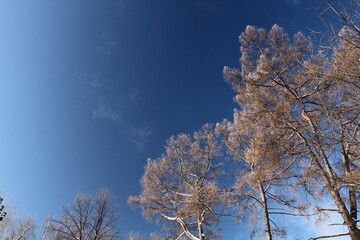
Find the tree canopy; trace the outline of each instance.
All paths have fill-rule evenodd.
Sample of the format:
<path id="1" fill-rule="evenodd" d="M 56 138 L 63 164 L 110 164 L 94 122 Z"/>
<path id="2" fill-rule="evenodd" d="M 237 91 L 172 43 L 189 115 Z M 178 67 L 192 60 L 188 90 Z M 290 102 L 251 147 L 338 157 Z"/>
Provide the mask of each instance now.
<path id="1" fill-rule="evenodd" d="M 170 138 L 166 146 L 166 154 L 155 160 L 148 160 L 144 175 L 141 181 L 142 192 L 136 197 L 130 197 L 129 202 L 142 208 L 145 217 L 150 218 L 157 216 L 159 223 L 175 222 L 175 236 L 180 239 L 185 236 L 190 239 L 215 239 L 219 236 L 204 233 L 205 227 L 214 225 L 222 215 L 235 215 L 243 220 L 253 218 L 255 224 L 253 233 L 262 233 L 270 240 L 277 236 L 286 237 L 286 228 L 277 223 L 271 216 L 275 215 L 314 216 L 330 211 L 339 213 L 348 231 L 328 236 L 316 236 L 312 239 L 329 238 L 348 235 L 354 240 L 360 240 L 358 209 L 360 196 L 360 164 L 360 31 L 357 25 L 359 18 L 359 1 L 353 0 L 342 4 L 334 1 L 325 1 L 320 14 L 329 31 L 321 36 L 328 38 L 326 42 L 318 42 L 300 32 L 290 36 L 279 25 L 274 25 L 268 32 L 262 28 L 248 25 L 239 38 L 241 55 L 239 68 L 224 67 L 223 73 L 225 79 L 237 93 L 235 100 L 239 106 L 234 112 L 234 120 L 226 120 L 216 125 L 216 137 L 208 125 L 193 136 L 182 134 Z M 214 161 L 227 165 L 228 161 L 237 163 L 237 169 L 224 172 Z M 217 178 L 222 174 L 233 177 L 233 184 L 228 182 L 220 187 L 217 183 Z M 324 206 L 324 200 L 331 198 L 335 208 L 329 209 Z M 215 214 L 220 205 L 226 206 L 226 214 Z M 259 227 L 258 220 L 262 219 L 263 227 Z"/>

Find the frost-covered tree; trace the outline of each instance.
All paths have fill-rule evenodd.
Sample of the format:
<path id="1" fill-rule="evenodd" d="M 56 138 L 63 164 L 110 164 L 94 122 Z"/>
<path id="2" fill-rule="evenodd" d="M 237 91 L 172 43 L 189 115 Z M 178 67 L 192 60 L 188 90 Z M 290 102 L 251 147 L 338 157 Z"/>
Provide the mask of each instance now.
<path id="1" fill-rule="evenodd" d="M 163 227 L 171 232 L 173 236 L 171 239 L 189 239 L 194 240 L 217 239 L 215 228 L 220 216 L 217 212 L 221 204 L 220 199 L 219 188 L 217 184 L 218 178 L 222 173 L 221 166 L 218 161 L 220 150 L 211 125 L 205 125 L 201 131 L 197 132 L 192 136 L 184 134 L 180 134 L 169 139 L 166 146 L 166 153 L 156 160 L 149 159 L 145 168 L 145 172 L 141 180 L 142 191 L 139 196 L 129 197 L 129 203 L 134 206 L 139 207 L 143 210 L 143 215 L 149 219 L 156 217 L 157 221 L 163 224 Z"/>
<path id="2" fill-rule="evenodd" d="M 331 46 L 330 51 L 315 51 L 312 42 L 301 33 L 295 34 L 292 41 L 280 26 L 274 25 L 269 33 L 260 28 L 248 26 L 240 38 L 242 56 L 240 60 L 241 69 L 232 69 L 225 66 L 224 73 L 226 79 L 238 93 L 235 100 L 239 103 L 243 114 L 259 120 L 251 124 L 260 127 L 262 122 L 268 122 L 274 130 L 283 132 L 285 138 L 274 138 L 275 143 L 278 147 L 279 151 L 288 138 L 292 139 L 294 146 L 291 153 L 294 159 L 300 159 L 308 163 L 301 168 L 303 179 L 322 179 L 321 184 L 324 188 L 324 193 L 332 197 L 337 208 L 333 210 L 340 212 L 348 231 L 348 235 L 355 240 L 360 239 L 360 230 L 357 225 L 357 205 L 359 200 L 356 194 L 359 190 L 357 179 L 359 168 L 359 138 L 360 98 L 359 86 L 360 66 L 359 62 L 360 52 L 356 45 L 345 39 L 355 40 L 360 38 L 358 33 L 347 28 L 343 28 L 339 34 L 340 38 Z"/>
<path id="3" fill-rule="evenodd" d="M 296 168 L 299 164 L 300 160 L 292 154 L 296 146 L 293 137 L 280 129 L 273 128 L 272 124 L 263 119 L 253 115 L 247 115 L 247 111 L 238 111 L 236 110 L 234 114 L 234 122 L 224 120 L 222 123 L 217 124 L 216 130 L 227 150 L 230 161 L 234 162 L 238 165 L 238 169 L 235 173 L 235 184 L 228 189 L 224 202 L 232 209 L 239 213 L 237 218 L 243 219 L 247 219 L 251 225 L 253 230 L 251 236 L 256 239 L 265 234 L 268 240 L 272 240 L 274 236 L 286 236 L 286 229 L 272 219 L 272 216 L 282 214 L 292 215 L 299 214 L 301 209 L 297 202 L 297 197 L 294 193 L 294 187 L 288 186 L 299 182 L 296 175 Z M 264 224 L 258 224 L 260 218 Z M 283 139 L 282 144 L 278 145 L 281 139 Z"/>

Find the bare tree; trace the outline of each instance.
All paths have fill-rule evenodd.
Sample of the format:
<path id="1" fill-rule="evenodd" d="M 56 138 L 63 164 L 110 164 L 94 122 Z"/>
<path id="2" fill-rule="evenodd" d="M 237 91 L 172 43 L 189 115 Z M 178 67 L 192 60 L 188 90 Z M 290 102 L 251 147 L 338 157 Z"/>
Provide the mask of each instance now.
<path id="1" fill-rule="evenodd" d="M 45 238 L 55 239 L 94 240 L 109 240 L 118 239 L 119 230 L 118 223 L 119 215 L 113 204 L 113 199 L 108 190 L 102 190 L 94 197 L 87 195 L 77 195 L 73 204 L 64 206 L 62 208 L 62 218 L 51 218 L 48 220 L 48 224 L 45 230 Z"/>
<path id="2" fill-rule="evenodd" d="M 1 222 L 0 227 L 0 239 L 3 240 L 28 240 L 35 239 L 35 237 L 34 232 L 36 228 L 36 224 L 34 219 L 32 218 L 20 219 L 15 218 L 15 214 L 11 211 L 9 211 L 9 213 L 5 219 Z"/>
<path id="3" fill-rule="evenodd" d="M 329 42 L 336 41 L 340 39 L 347 42 L 357 48 L 360 48 L 359 42 L 360 30 L 359 24 L 360 16 L 359 8 L 360 8 L 360 0 L 324 0 L 322 4 L 318 8 L 318 14 L 321 20 L 322 20 L 328 31 L 324 34 L 325 36 L 325 40 Z M 354 35 L 345 37 L 340 34 L 342 28 L 347 28 L 355 33 Z"/>
<path id="4" fill-rule="evenodd" d="M 225 77 L 238 93 L 236 100 L 247 115 L 253 115 L 272 124 L 274 128 L 284 131 L 286 135 L 295 139 L 295 145 L 294 154 L 299 153 L 302 160 L 307 160 L 308 164 L 302 168 L 303 177 L 308 179 L 321 177 L 325 192 L 331 196 L 348 229 L 348 234 L 354 240 L 360 240 L 360 230 L 357 226 L 357 200 L 356 192 L 360 188 L 355 180 L 358 173 L 359 157 L 359 127 L 360 110 L 359 101 L 360 51 L 355 45 L 343 39 L 359 39 L 357 33 L 344 27 L 339 34 L 341 36 L 330 52 L 314 51 L 313 43 L 301 33 L 295 34 L 292 42 L 280 26 L 274 25 L 268 35 L 264 29 L 248 26 L 240 38 L 242 56 L 240 60 L 241 64 L 241 70 L 224 68 Z M 279 139 L 278 146 L 284 143 L 284 139 Z"/>
<path id="5" fill-rule="evenodd" d="M 129 203 L 133 206 L 141 207 L 146 218 L 150 219 L 156 216 L 159 223 L 162 222 L 165 229 L 170 230 L 173 235 L 173 239 L 189 239 L 193 240 L 216 239 L 215 229 L 220 217 L 217 213 L 220 203 L 219 190 L 217 184 L 217 180 L 221 173 L 220 165 L 216 163 L 220 153 L 211 125 L 205 125 L 200 132 L 195 133 L 193 137 L 189 135 L 181 134 L 176 137 L 171 137 L 168 141 L 166 147 L 166 154 L 155 160 L 149 159 L 145 168 L 145 173 L 141 180 L 142 191 L 139 196 L 129 198 Z"/>

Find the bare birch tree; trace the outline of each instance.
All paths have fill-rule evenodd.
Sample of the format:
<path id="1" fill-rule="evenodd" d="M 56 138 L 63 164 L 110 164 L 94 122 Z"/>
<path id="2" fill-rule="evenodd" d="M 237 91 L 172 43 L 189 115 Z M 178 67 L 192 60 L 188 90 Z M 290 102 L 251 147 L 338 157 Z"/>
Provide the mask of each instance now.
<path id="1" fill-rule="evenodd" d="M 45 237 L 52 239 L 97 240 L 111 240 L 118 239 L 119 230 L 118 223 L 119 215 L 113 204 L 113 199 L 110 193 L 106 190 L 102 190 L 94 197 L 87 195 L 77 195 L 73 204 L 62 206 L 62 218 L 50 218 L 47 226 L 45 230 Z"/>
<path id="2" fill-rule="evenodd" d="M 193 137 L 189 135 L 180 134 L 176 137 L 171 137 L 168 141 L 166 147 L 166 153 L 156 160 L 149 159 L 145 168 L 145 173 L 141 180 L 142 191 L 139 196 L 129 198 L 129 203 L 134 206 L 142 208 L 144 216 L 149 219 L 156 217 L 159 223 L 163 223 L 163 227 L 168 230 L 170 229 L 174 235 L 172 239 L 189 239 L 194 240 L 217 239 L 215 229 L 220 217 L 217 213 L 220 204 L 219 189 L 217 185 L 217 179 L 221 174 L 221 165 L 217 164 L 220 150 L 212 129 L 211 125 L 205 125 L 202 130 L 194 134 Z"/>
<path id="3" fill-rule="evenodd" d="M 14 212 L 10 210 L 8 213 L 6 218 L 1 222 L 0 227 L 0 239 L 3 240 L 30 240 L 35 239 L 35 235 L 34 232 L 36 228 L 36 224 L 34 219 L 32 218 L 27 218 L 23 219 L 19 218 L 16 218 Z"/>
<path id="4" fill-rule="evenodd" d="M 301 33 L 295 34 L 292 42 L 288 36 L 279 26 L 275 25 L 267 35 L 264 29 L 248 26 L 245 32 L 240 35 L 241 51 L 241 70 L 225 68 L 224 73 L 226 79 L 238 93 L 236 100 L 244 111 L 268 122 L 272 123 L 275 128 L 285 131 L 287 136 L 293 136 L 296 140 L 296 145 L 302 155 L 300 159 L 308 161 L 308 167 L 303 167 L 303 176 L 316 178 L 320 175 L 326 193 L 331 196 L 348 229 L 348 234 L 354 240 L 360 240 L 360 230 L 357 226 L 357 198 L 356 193 L 359 189 L 359 185 L 352 179 L 357 179 L 359 160 L 359 125 L 360 109 L 359 102 L 360 50 L 353 44 L 343 39 L 359 39 L 357 33 L 347 28 L 343 28 L 339 34 L 340 38 L 333 47 L 331 52 L 314 51 L 313 43 Z M 283 144 L 282 139 L 277 146 Z"/>

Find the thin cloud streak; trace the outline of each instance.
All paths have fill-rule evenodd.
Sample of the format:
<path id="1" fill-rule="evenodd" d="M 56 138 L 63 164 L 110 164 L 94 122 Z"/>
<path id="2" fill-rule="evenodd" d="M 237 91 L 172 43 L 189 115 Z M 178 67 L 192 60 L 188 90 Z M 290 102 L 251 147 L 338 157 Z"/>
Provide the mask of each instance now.
<path id="1" fill-rule="evenodd" d="M 141 150 L 143 149 L 148 138 L 148 137 L 152 135 L 152 131 L 147 128 L 131 128 L 130 131 L 130 141 L 134 143 L 140 151 Z"/>
<path id="2" fill-rule="evenodd" d="M 132 89 L 134 90 L 130 91 L 129 96 L 128 94 L 129 99 L 131 102 L 135 102 L 139 97 L 139 95 L 137 89 Z"/>
<path id="3" fill-rule="evenodd" d="M 284 0 L 286 4 L 295 5 L 297 5 L 301 3 L 303 1 L 301 0 Z"/>
<path id="4" fill-rule="evenodd" d="M 114 50 L 117 46 L 118 45 L 118 41 L 114 38 L 110 36 L 106 33 L 103 33 L 102 36 L 102 41 L 99 45 L 95 47 L 95 52 L 100 55 L 104 55 L 108 57 L 112 54 Z"/>
<path id="5" fill-rule="evenodd" d="M 114 104 L 110 104 L 109 101 L 110 100 L 106 101 L 104 90 L 105 86 L 99 81 L 100 76 L 96 76 L 89 81 L 85 81 L 87 91 L 87 95 L 89 99 L 89 103 L 91 107 L 91 116 L 93 120 L 104 120 L 111 121 L 119 125 L 123 129 L 127 132 L 128 141 L 132 143 L 136 146 L 138 150 L 142 150 L 145 146 L 148 139 L 152 134 L 152 132 L 149 128 L 141 126 L 136 126 L 132 123 L 128 123 L 126 120 L 126 108 L 123 106 L 134 104 L 140 97 L 138 90 L 135 88 L 131 90 L 124 94 L 125 98 L 122 99 L 122 104 L 119 105 L 123 107 L 113 108 Z"/>
<path id="6" fill-rule="evenodd" d="M 96 90 L 100 87 L 101 87 L 101 85 L 98 80 L 99 79 L 94 79 L 94 80 L 87 82 L 87 83 L 91 89 L 95 91 Z"/>
<path id="7" fill-rule="evenodd" d="M 116 112 L 111 109 L 101 105 L 96 108 L 97 109 L 92 110 L 92 115 L 93 119 L 105 119 L 113 121 L 120 123 L 122 123 L 122 118 L 120 114 Z"/>

